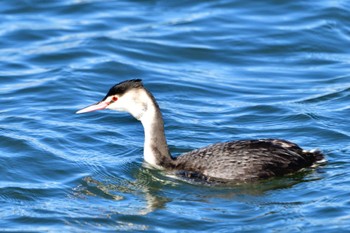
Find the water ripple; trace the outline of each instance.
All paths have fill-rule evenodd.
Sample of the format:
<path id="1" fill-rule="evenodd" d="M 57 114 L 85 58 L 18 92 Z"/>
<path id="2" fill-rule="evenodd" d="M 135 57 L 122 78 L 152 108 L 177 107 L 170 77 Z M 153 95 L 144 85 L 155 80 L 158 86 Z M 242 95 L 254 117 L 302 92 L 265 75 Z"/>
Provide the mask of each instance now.
<path id="1" fill-rule="evenodd" d="M 0 69 L 1 115 L 0 128 L 0 199 L 1 205 L 0 230 L 7 231 L 116 231 L 233 231 L 265 231 L 269 229 L 286 232 L 305 231 L 340 232 L 349 229 L 349 177 L 349 99 L 349 1 L 274 1 L 254 2 L 230 0 L 191 2 L 187 1 L 94 1 L 65 0 L 61 1 L 4 1 L 0 3 Z M 166 173 L 147 167 L 142 160 L 143 130 L 139 123 L 126 114 L 107 111 L 75 116 L 76 110 L 100 100 L 111 85 L 129 78 L 142 78 L 146 87 L 155 95 L 163 112 L 167 137 L 172 154 L 176 155 L 211 143 L 246 138 L 277 137 L 292 140 L 307 148 L 320 148 L 326 155 L 329 163 L 313 170 L 266 182 L 244 186 L 217 188 L 188 184 L 168 177 Z"/>

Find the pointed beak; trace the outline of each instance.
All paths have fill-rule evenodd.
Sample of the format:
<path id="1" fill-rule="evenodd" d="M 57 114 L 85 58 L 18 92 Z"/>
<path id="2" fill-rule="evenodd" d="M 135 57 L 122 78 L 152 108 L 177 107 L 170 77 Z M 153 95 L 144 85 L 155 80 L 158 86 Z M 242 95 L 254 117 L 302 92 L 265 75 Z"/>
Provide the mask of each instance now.
<path id="1" fill-rule="evenodd" d="M 106 102 L 102 101 L 97 103 L 84 108 L 76 112 L 76 114 L 79 114 L 89 112 L 100 110 L 106 109 L 109 104 Z"/>

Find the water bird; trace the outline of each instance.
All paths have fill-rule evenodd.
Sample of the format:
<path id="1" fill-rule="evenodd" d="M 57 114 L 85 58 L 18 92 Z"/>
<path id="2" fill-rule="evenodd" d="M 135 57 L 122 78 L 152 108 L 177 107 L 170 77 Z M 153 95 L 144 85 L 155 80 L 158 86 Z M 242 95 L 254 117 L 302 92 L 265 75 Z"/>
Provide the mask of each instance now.
<path id="1" fill-rule="evenodd" d="M 312 166 L 317 163 L 324 160 L 324 155 L 318 150 L 304 150 L 296 144 L 286 140 L 278 139 L 266 139 L 242 140 L 218 143 L 210 145 L 206 147 L 194 150 L 176 157 L 171 156 L 168 147 L 164 130 L 164 123 L 160 109 L 154 97 L 144 86 L 141 79 L 133 79 L 118 83 L 112 87 L 101 101 L 77 111 L 77 114 L 106 109 L 127 112 L 142 123 L 144 130 L 144 160 L 153 167 L 159 169 L 168 171 L 178 177 L 209 182 L 218 182 L 222 183 L 237 182 L 250 182 L 293 173 L 305 168 Z"/>

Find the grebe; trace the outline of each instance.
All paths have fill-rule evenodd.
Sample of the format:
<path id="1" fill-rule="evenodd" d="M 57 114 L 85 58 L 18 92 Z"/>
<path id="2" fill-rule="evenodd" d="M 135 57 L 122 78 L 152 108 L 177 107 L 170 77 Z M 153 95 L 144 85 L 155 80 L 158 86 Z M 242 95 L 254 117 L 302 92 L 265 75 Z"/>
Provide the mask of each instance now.
<path id="1" fill-rule="evenodd" d="M 169 151 L 164 131 L 164 125 L 162 115 L 159 107 L 154 97 L 143 85 L 141 79 L 134 79 L 121 82 L 112 87 L 101 101 L 97 103 L 77 111 L 78 114 L 99 110 L 108 109 L 128 112 L 134 117 L 142 123 L 144 130 L 144 160 L 152 166 L 158 169 L 166 170 L 176 175 L 189 179 L 199 179 L 204 181 L 231 182 L 246 182 L 269 178 L 276 176 L 282 176 L 312 165 L 323 160 L 324 156 L 320 151 L 316 150 L 309 151 L 301 149 L 297 144 L 284 140 L 275 139 L 241 140 L 229 142 L 218 143 L 183 154 L 177 157 L 172 157 Z"/>

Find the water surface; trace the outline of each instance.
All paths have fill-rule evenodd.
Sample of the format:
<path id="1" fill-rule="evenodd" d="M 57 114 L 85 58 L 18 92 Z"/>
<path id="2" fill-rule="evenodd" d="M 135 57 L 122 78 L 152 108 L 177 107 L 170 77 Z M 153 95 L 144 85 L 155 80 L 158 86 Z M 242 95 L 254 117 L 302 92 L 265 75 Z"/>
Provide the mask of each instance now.
<path id="1" fill-rule="evenodd" d="M 67 0 L 63 1 L 1 1 L 0 6 L 0 105 L 0 231 L 53 232 L 139 231 L 152 232 L 343 232 L 350 228 L 350 180 L 349 176 L 350 134 L 349 106 L 350 92 L 350 5 L 348 1 L 273 1 L 256 2 L 239 0 L 205 1 L 198 3 L 187 1 L 88 1 Z M 127 114 L 108 111 L 77 115 L 75 111 L 102 98 L 112 84 L 131 78 L 142 78 L 146 87 L 156 96 L 163 113 L 167 138 L 172 154 L 176 155 L 211 143 L 248 138 L 282 138 L 294 141 L 307 149 L 320 148 L 326 155 L 328 162 L 325 166 L 286 177 L 253 184 L 222 188 L 194 185 L 172 179 L 142 164 L 143 128 Z"/>

